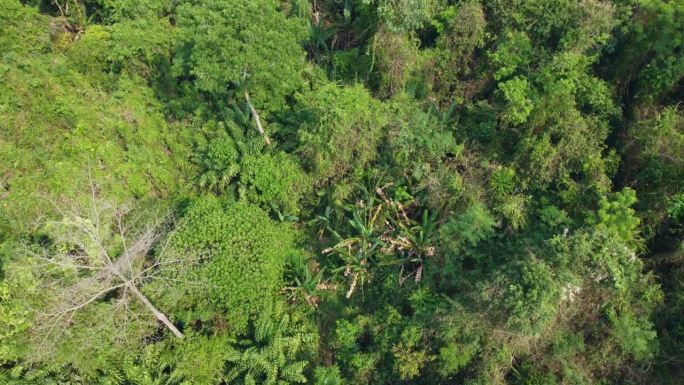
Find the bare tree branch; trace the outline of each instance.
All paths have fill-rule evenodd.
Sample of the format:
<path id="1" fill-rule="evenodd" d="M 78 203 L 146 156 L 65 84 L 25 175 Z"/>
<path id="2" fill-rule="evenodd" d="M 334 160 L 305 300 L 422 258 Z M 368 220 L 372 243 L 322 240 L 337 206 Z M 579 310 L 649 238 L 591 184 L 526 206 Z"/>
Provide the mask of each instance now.
<path id="1" fill-rule="evenodd" d="M 106 297 L 116 296 L 117 303 L 112 306 L 114 321 L 125 324 L 131 321 L 130 315 L 134 316 L 134 322 L 142 328 L 143 322 L 130 307 L 129 298 L 134 298 L 179 339 L 184 335 L 140 290 L 138 285 L 154 275 L 162 264 L 183 263 L 183 259 L 159 261 L 169 244 L 168 237 L 156 257 L 150 261 L 150 253 L 165 234 L 170 215 L 166 213 L 135 229 L 128 227 L 131 211 L 127 207 L 111 205 L 100 198 L 95 184 L 91 177 L 89 202 L 85 211 L 75 207 L 57 209 L 64 216 L 61 221 L 49 223 L 49 230 L 54 232 L 57 247 L 51 249 L 54 255 L 46 255 L 30 250 L 26 250 L 38 263 L 31 265 L 45 290 L 45 302 L 37 313 L 37 322 L 33 329 L 43 336 L 39 350 L 50 340 L 57 341 L 74 322 L 75 314 L 97 303 Z M 55 331 L 60 324 L 61 330 L 55 335 Z M 123 332 L 122 326 L 117 328 L 119 334 Z M 117 315 L 117 309 L 122 311 Z"/>
<path id="2" fill-rule="evenodd" d="M 74 312 L 88 305 L 96 300 L 105 294 L 114 290 L 121 287 L 128 286 L 124 283 L 120 284 L 114 286 L 108 287 L 98 292 L 90 298 L 84 302 L 72 307 L 63 310 L 58 313 L 52 314 L 47 315 L 54 316 L 60 316 L 72 312 Z"/>
<path id="3" fill-rule="evenodd" d="M 159 320 L 163 323 L 179 338 L 183 338 L 183 334 L 176 328 L 174 324 L 170 322 L 168 318 L 161 312 L 148 300 L 146 296 L 139 291 L 132 283 L 128 282 L 127 286 L 140 300 L 155 316 Z"/>
<path id="4" fill-rule="evenodd" d="M 263 127 L 258 113 L 252 103 L 248 92 L 244 90 L 244 95 L 256 124 L 257 128 L 259 132 L 263 137 L 266 144 L 270 146 L 271 142 L 265 131 Z"/>

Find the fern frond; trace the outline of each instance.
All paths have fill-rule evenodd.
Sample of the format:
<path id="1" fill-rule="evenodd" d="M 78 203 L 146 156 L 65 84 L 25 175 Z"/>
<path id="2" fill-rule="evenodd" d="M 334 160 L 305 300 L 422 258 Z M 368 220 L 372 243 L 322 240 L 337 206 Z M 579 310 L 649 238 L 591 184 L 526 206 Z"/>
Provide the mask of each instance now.
<path id="1" fill-rule="evenodd" d="M 256 385 L 256 382 L 254 378 L 251 374 L 247 373 L 244 378 L 244 385 Z"/>
<path id="2" fill-rule="evenodd" d="M 280 374 L 282 378 L 290 382 L 302 383 L 306 382 L 306 377 L 303 375 L 303 371 L 307 363 L 304 361 L 300 361 L 289 364 L 282 368 Z"/>

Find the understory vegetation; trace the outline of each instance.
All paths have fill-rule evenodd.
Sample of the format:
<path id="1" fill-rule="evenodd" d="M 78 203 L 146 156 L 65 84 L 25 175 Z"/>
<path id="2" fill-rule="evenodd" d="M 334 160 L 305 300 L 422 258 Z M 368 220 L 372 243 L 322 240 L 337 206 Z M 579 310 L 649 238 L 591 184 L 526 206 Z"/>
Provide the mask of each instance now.
<path id="1" fill-rule="evenodd" d="M 678 385 L 684 374 L 684 0 L 0 0 L 0 384 L 207 385 L 441 385 Z"/>

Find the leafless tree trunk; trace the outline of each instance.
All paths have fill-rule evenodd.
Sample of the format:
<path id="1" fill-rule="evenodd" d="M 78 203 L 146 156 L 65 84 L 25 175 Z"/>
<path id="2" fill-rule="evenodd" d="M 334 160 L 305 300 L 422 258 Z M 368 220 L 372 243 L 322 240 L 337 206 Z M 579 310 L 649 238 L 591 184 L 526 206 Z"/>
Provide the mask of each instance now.
<path id="1" fill-rule="evenodd" d="M 127 286 L 139 299 L 155 316 L 161 322 L 179 338 L 183 338 L 183 334 L 176 328 L 174 324 L 170 322 L 166 315 L 159 311 L 149 300 L 145 295 L 140 292 L 134 284 L 129 281 L 127 284 Z"/>
<path id="2" fill-rule="evenodd" d="M 246 91 L 243 93 L 251 111 L 251 113 L 254 119 L 258 130 L 263 137 L 266 144 L 270 146 L 271 142 L 265 131 L 263 127 L 259 116 L 258 113 L 252 103 L 248 92 Z"/>
<path id="3" fill-rule="evenodd" d="M 246 89 L 244 89 L 244 96 L 247 103 L 250 109 L 251 113 L 255 121 L 257 128 L 259 132 L 263 137 L 266 144 L 270 146 L 271 142 L 262 125 L 261 120 L 257 111 L 251 101 L 250 95 Z M 243 86 L 249 74 L 246 67 L 242 73 L 242 78 Z"/>

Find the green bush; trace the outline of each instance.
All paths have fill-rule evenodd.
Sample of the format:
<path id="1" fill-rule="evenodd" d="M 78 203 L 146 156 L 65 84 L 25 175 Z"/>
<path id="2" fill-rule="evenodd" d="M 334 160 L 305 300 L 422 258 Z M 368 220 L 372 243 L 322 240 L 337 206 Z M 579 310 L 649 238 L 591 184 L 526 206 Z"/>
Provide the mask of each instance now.
<path id="1" fill-rule="evenodd" d="M 473 0 L 459 3 L 458 5 L 449 7 L 442 14 L 440 18 L 445 20 L 443 24 L 438 24 L 441 32 L 436 42 L 436 71 L 434 79 L 436 94 L 441 102 L 447 105 L 455 101 L 461 103 L 466 100 L 472 99 L 474 93 L 468 83 L 474 76 L 474 64 L 477 60 L 476 51 L 485 45 L 487 22 L 482 4 L 478 1 Z M 475 80 L 474 85 L 475 91 L 479 88 Z"/>
<path id="2" fill-rule="evenodd" d="M 534 258 L 531 258 L 520 263 L 515 269 L 514 277 L 505 289 L 503 302 L 508 312 L 509 317 L 507 323 L 511 328 L 532 334 L 540 334 L 556 316 L 561 298 L 561 284 L 555 276 L 553 270 L 544 262 Z"/>
<path id="3" fill-rule="evenodd" d="M 303 86 L 302 71 L 305 66 L 305 53 L 300 44 L 306 37 L 306 25 L 303 18 L 287 15 L 284 10 L 279 9 L 280 2 L 272 0 L 244 1 L 236 3 L 224 0 L 186 2 L 176 9 L 178 40 L 173 66 L 173 74 L 181 81 L 187 81 L 198 90 L 208 94 L 219 107 L 225 104 L 228 97 L 243 98 L 241 93 L 234 95 L 235 91 L 247 89 L 257 109 L 266 116 L 285 106 L 285 98 Z"/>
<path id="4" fill-rule="evenodd" d="M 315 181 L 319 183 L 338 180 L 350 171 L 361 169 L 374 159 L 377 152 L 377 147 L 383 134 L 387 120 L 385 108 L 367 92 L 362 85 L 342 86 L 331 83 L 315 85 L 314 91 L 297 95 L 297 107 L 302 123 L 298 133 L 299 141 L 299 152 L 306 158 L 306 166 L 310 169 Z"/>
<path id="5" fill-rule="evenodd" d="M 502 117 L 504 124 L 518 125 L 526 122 L 534 107 L 534 103 L 529 84 L 525 78 L 521 77 L 515 77 L 499 84 L 499 89 L 505 102 L 505 108 Z"/>
<path id="6" fill-rule="evenodd" d="M 399 34 L 388 31 L 387 29 L 381 28 L 376 33 L 373 38 L 373 47 L 374 61 L 375 65 L 379 71 L 380 82 L 379 89 L 380 94 L 388 97 L 404 90 L 409 80 L 410 76 L 420 69 L 421 61 L 421 57 L 418 48 L 418 41 L 407 34 Z"/>
<path id="7" fill-rule="evenodd" d="M 280 212 L 286 214 L 296 214 L 300 211 L 298 204 L 302 196 L 311 190 L 311 185 L 308 176 L 302 171 L 296 158 L 283 152 L 279 152 L 275 154 L 267 154 L 255 156 L 249 155 L 243 157 L 241 162 L 240 183 L 243 193 L 249 201 L 259 204 L 263 207 L 273 207 Z"/>
<path id="8" fill-rule="evenodd" d="M 189 283 L 163 295 L 161 299 L 183 319 L 193 323 L 195 319 L 210 320 L 215 316 L 222 317 L 226 315 L 230 334 L 245 333 L 248 321 L 260 313 L 267 310 L 278 297 L 278 292 L 281 286 L 285 259 L 292 248 L 294 232 L 285 225 L 273 223 L 264 211 L 255 206 L 242 202 L 224 204 L 217 198 L 209 196 L 194 200 L 188 208 L 171 240 L 170 249 L 166 256 L 170 260 L 189 255 L 196 261 L 192 266 L 179 266 L 176 271 L 168 271 L 169 279 L 176 279 Z"/>
<path id="9" fill-rule="evenodd" d="M 396 32 L 408 32 L 413 31 L 421 27 L 429 20 L 436 8 L 437 4 L 437 0 L 361 0 L 365 4 L 376 4 L 378 17 L 384 22 L 391 31 Z"/>

